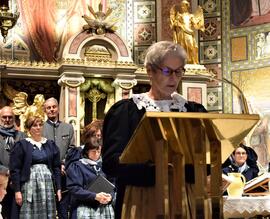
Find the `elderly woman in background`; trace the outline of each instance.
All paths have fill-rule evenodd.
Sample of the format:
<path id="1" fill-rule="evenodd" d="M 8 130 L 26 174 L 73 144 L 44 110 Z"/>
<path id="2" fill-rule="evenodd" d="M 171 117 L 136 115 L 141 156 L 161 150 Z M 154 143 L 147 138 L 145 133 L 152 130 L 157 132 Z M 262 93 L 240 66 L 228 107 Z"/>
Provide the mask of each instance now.
<path id="1" fill-rule="evenodd" d="M 257 157 L 256 152 L 244 145 L 241 145 L 235 149 L 230 157 L 230 164 L 227 166 L 223 168 L 223 173 L 227 175 L 232 172 L 238 172 L 245 176 L 246 180 L 247 181 L 248 181 L 258 176 L 259 169 L 256 163 Z M 250 156 L 249 158 L 247 157 Z"/>
<path id="2" fill-rule="evenodd" d="M 15 191 L 15 200 L 17 205 L 20 206 L 19 218 L 37 218 L 41 219 L 46 218 L 56 219 L 56 206 L 54 185 L 57 191 L 57 197 L 59 201 L 61 198 L 61 177 L 60 168 L 61 164 L 60 160 L 59 149 L 53 141 L 45 139 L 42 135 L 43 122 L 41 117 L 37 116 L 29 116 L 25 123 L 25 128 L 28 132 L 30 138 L 23 139 L 16 143 L 10 154 L 10 167 L 11 181 Z"/>
<path id="3" fill-rule="evenodd" d="M 105 117 L 103 129 L 103 149 L 102 153 L 103 159 L 103 169 L 105 173 L 116 178 L 117 195 L 116 202 L 116 218 L 121 218 L 121 213 L 125 188 L 126 185 L 141 186 L 153 186 L 155 183 L 155 169 L 154 165 L 150 163 L 138 164 L 123 164 L 119 163 L 119 158 L 127 145 L 136 127 L 146 111 L 171 112 L 206 112 L 205 108 L 200 104 L 193 102 L 189 102 L 176 92 L 183 75 L 185 73 L 186 53 L 182 47 L 172 42 L 166 41 L 162 41 L 154 44 L 148 49 L 145 59 L 145 66 L 151 83 L 151 87 L 148 93 L 134 94 L 130 99 L 122 100 L 113 105 Z"/>
<path id="4" fill-rule="evenodd" d="M 97 144 L 101 146 L 102 146 L 102 136 L 103 120 L 97 119 L 96 119 L 86 126 L 85 127 L 82 133 L 81 138 L 82 145 L 79 147 L 73 147 L 69 148 L 65 158 L 65 169 L 67 169 L 71 163 L 80 159 L 81 157 L 81 153 L 85 143 L 89 141 L 93 143 L 93 144 Z"/>
<path id="5" fill-rule="evenodd" d="M 84 128 L 83 134 L 81 139 L 83 144 L 88 141 L 92 141 L 92 143 L 96 144 L 96 143 L 102 146 L 102 138 L 103 124 L 103 120 L 97 119 L 95 120 L 94 120 Z"/>

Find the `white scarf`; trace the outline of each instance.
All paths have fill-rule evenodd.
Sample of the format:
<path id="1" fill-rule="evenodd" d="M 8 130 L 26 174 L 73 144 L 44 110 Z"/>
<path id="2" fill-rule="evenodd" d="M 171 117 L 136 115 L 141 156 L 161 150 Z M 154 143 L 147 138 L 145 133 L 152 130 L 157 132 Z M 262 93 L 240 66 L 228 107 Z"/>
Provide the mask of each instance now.
<path id="1" fill-rule="evenodd" d="M 241 173 L 248 169 L 249 167 L 246 162 L 241 166 L 235 165 L 238 166 L 238 172 Z"/>
<path id="2" fill-rule="evenodd" d="M 101 165 L 98 164 L 102 162 L 101 156 L 97 161 L 94 161 L 90 159 L 86 158 L 81 158 L 79 161 L 85 165 L 90 165 L 92 168 L 93 166 L 93 168 L 96 173 L 96 174 L 100 174 L 99 173 L 101 170 Z"/>

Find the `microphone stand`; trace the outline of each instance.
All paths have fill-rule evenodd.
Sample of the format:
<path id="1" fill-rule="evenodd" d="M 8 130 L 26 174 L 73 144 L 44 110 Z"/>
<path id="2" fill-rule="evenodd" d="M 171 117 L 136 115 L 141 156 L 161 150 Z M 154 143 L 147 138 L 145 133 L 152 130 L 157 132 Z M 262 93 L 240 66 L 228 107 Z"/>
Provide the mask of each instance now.
<path id="1" fill-rule="evenodd" d="M 193 75 L 200 76 L 198 77 L 209 79 L 211 81 L 216 81 L 225 83 L 229 84 L 235 88 L 238 92 L 239 93 L 238 97 L 240 101 L 241 105 L 241 110 L 242 114 L 249 114 L 249 111 L 247 101 L 242 91 L 236 84 L 229 80 L 225 78 L 219 79 L 215 78 L 215 74 L 212 74 L 214 73 L 208 71 L 207 74 L 205 74 L 197 72 L 193 72 Z"/>

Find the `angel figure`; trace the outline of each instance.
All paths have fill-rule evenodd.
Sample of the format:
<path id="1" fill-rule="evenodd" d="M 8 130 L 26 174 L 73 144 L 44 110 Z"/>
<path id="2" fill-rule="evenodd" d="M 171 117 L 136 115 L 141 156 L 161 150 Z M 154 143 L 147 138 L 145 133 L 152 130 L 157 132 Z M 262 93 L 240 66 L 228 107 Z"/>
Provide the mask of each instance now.
<path id="1" fill-rule="evenodd" d="M 19 115 L 21 131 L 24 131 L 24 127 L 26 119 L 30 116 L 32 115 L 39 116 L 41 117 L 44 122 L 45 120 L 45 114 L 43 109 L 43 105 L 45 101 L 45 99 L 43 95 L 41 94 L 37 94 L 35 97 L 32 105 L 28 105 L 27 101 L 28 95 L 28 94 L 24 92 L 20 92 L 16 94 L 16 95 L 13 99 L 14 106 L 13 104 L 13 110 L 15 115 Z"/>
<path id="2" fill-rule="evenodd" d="M 102 12 L 103 6 L 100 2 L 99 4 L 99 9 L 96 13 L 91 6 L 88 6 L 88 8 L 91 14 L 93 15 L 94 19 L 86 15 L 84 15 L 82 16 L 87 23 L 87 25 L 84 25 L 83 28 L 85 30 L 93 30 L 99 35 L 103 34 L 107 31 L 109 31 L 113 32 L 117 29 L 115 25 L 115 22 L 116 24 L 117 20 L 108 19 L 109 15 L 112 13 L 112 9 L 110 8 L 107 9 L 106 13 Z"/>
<path id="3" fill-rule="evenodd" d="M 186 50 L 188 58 L 187 62 L 191 64 L 198 64 L 198 47 L 196 42 L 195 37 L 194 29 L 204 31 L 205 29 L 204 24 L 204 20 L 203 11 L 200 5 L 194 14 L 189 13 L 190 5 L 190 3 L 186 0 L 182 0 L 180 4 L 179 5 L 175 5 L 171 8 L 170 13 L 170 22 L 171 22 L 170 26 L 173 31 L 173 40 L 174 42 L 179 44 L 180 45 Z"/>

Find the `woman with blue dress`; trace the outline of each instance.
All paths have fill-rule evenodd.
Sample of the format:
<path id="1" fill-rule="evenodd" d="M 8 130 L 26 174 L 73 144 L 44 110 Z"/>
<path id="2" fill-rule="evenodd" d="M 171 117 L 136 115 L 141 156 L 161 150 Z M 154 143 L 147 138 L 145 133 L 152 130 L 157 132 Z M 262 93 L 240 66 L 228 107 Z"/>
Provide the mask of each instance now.
<path id="1" fill-rule="evenodd" d="M 10 157 L 10 176 L 13 187 L 15 191 L 15 199 L 16 203 L 19 208 L 19 214 L 18 218 L 23 219 L 23 218 L 40 219 L 56 219 L 56 206 L 55 189 L 56 191 L 56 195 L 59 201 L 61 198 L 61 179 L 60 166 L 61 166 L 59 150 L 54 142 L 43 137 L 42 136 L 43 121 L 41 117 L 37 116 L 29 116 L 25 123 L 25 129 L 29 132 L 29 137 L 17 142 L 11 152 Z"/>
<path id="2" fill-rule="evenodd" d="M 96 193 L 89 190 L 87 188 L 88 185 L 95 180 L 98 175 L 104 175 L 101 168 L 102 167 L 101 152 L 101 146 L 98 144 L 96 144 L 89 140 L 90 141 L 86 142 L 82 150 L 82 155 L 80 159 L 70 164 L 67 170 L 67 187 L 69 191 L 71 198 L 71 210 L 70 214 L 72 219 L 114 219 L 114 211 L 111 203 L 113 194 L 102 192 Z"/>

